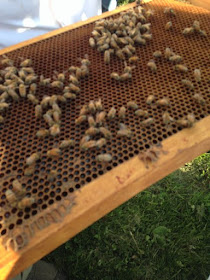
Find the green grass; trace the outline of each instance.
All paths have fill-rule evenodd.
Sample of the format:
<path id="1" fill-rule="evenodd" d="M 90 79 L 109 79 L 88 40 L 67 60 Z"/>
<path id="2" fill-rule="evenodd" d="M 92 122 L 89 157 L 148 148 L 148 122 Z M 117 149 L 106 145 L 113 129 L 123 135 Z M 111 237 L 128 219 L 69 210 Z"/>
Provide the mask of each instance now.
<path id="1" fill-rule="evenodd" d="M 123 279 L 134 280 L 149 279 L 154 280 L 158 279 L 203 280 L 208 278 L 208 246 L 210 238 L 209 233 L 210 229 L 207 221 L 209 217 L 210 195 L 209 191 L 210 183 L 210 154 L 206 153 L 173 173 L 119 207 L 50 254 L 45 259 L 55 264 L 59 269 L 63 269 L 70 279 L 98 279 L 109 280 L 114 279 L 119 280 Z"/>

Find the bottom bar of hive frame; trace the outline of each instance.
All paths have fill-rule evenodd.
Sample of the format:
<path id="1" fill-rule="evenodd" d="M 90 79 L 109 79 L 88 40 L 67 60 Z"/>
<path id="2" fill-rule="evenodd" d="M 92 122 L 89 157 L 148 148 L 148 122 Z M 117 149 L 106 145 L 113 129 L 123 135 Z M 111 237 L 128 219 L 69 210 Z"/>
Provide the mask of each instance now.
<path id="1" fill-rule="evenodd" d="M 96 221 L 126 201 L 164 177 L 184 164 L 210 149 L 210 131 L 209 133 L 210 115 L 195 124 L 194 128 L 185 129 L 163 141 L 160 150 L 160 155 L 157 161 L 148 165 L 148 168 L 145 167 L 145 163 L 137 156 L 115 168 L 87 185 L 76 193 L 76 203 L 72 208 L 69 214 L 59 223 L 53 224 L 37 232 L 33 238 L 29 241 L 29 244 L 19 251 L 15 252 L 11 250 L 7 251 L 0 244 L 0 279 L 10 279 L 65 242 Z"/>

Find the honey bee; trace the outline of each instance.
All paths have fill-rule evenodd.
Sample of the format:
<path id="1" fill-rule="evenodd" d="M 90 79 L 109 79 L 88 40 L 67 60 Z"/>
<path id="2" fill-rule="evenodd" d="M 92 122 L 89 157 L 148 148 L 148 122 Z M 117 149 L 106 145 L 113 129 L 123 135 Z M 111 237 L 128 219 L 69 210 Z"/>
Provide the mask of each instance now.
<path id="1" fill-rule="evenodd" d="M 108 119 L 111 120 L 115 118 L 116 114 L 116 110 L 113 106 L 108 113 L 107 116 Z"/>
<path id="2" fill-rule="evenodd" d="M 1 102 L 0 105 L 0 111 L 2 111 L 10 106 L 11 105 L 5 102 Z"/>
<path id="3" fill-rule="evenodd" d="M 25 167 L 24 174 L 26 176 L 32 176 L 34 174 L 35 170 L 35 166 L 33 165 L 30 166 L 26 168 Z"/>
<path id="4" fill-rule="evenodd" d="M 150 117 L 151 118 L 145 119 L 147 120 L 142 121 L 142 125 L 148 127 L 152 124 L 154 123 L 154 119 Z"/>
<path id="5" fill-rule="evenodd" d="M 48 136 L 49 134 L 49 130 L 45 129 L 41 129 L 37 131 L 36 136 L 39 138 L 43 138 Z"/>
<path id="6" fill-rule="evenodd" d="M 76 77 L 78 80 L 82 78 L 83 75 L 82 72 L 81 68 L 77 67 L 76 70 L 76 74 L 75 72 Z"/>
<path id="7" fill-rule="evenodd" d="M 92 148 L 96 147 L 96 141 L 94 140 L 89 140 L 91 141 L 83 142 L 80 146 L 80 148 L 85 151 Z"/>
<path id="8" fill-rule="evenodd" d="M 13 62 L 14 64 L 13 60 L 12 60 L 8 57 L 5 55 L 3 55 L 3 59 L 1 60 L 1 64 L 7 66 L 13 66 Z"/>
<path id="9" fill-rule="evenodd" d="M 192 27 L 188 27 L 190 28 L 185 28 L 182 32 L 182 34 L 186 36 L 190 35 L 194 33 L 194 28 Z"/>
<path id="10" fill-rule="evenodd" d="M 70 90 L 76 93 L 79 93 L 80 92 L 80 88 L 74 84 L 72 83 L 70 83 L 69 86 Z"/>
<path id="11" fill-rule="evenodd" d="M 164 10 L 164 14 L 171 15 L 172 16 L 176 16 L 176 14 L 173 8 L 169 7 L 166 7 Z"/>
<path id="12" fill-rule="evenodd" d="M 100 162 L 110 162 L 112 160 L 112 156 L 109 154 L 101 154 L 97 156 L 96 155 L 96 160 Z"/>
<path id="13" fill-rule="evenodd" d="M 69 77 L 69 81 L 75 85 L 78 86 L 79 84 L 79 82 L 75 75 L 71 74 Z"/>
<path id="14" fill-rule="evenodd" d="M 120 75 L 120 81 L 125 81 L 132 78 L 132 74 L 127 72 L 126 72 Z"/>
<path id="15" fill-rule="evenodd" d="M 15 205 L 15 204 L 17 200 L 17 198 L 15 194 L 12 190 L 8 189 L 7 191 L 6 189 L 5 195 L 8 202 L 11 203 L 11 206 Z"/>
<path id="16" fill-rule="evenodd" d="M 36 118 L 40 118 L 42 115 L 42 106 L 40 105 L 36 105 L 35 108 L 35 116 Z"/>
<path id="17" fill-rule="evenodd" d="M 183 72 L 184 73 L 188 72 L 188 68 L 184 65 L 180 64 L 178 64 L 174 66 L 175 71 Z"/>
<path id="18" fill-rule="evenodd" d="M 141 45 L 146 45 L 146 40 L 143 38 L 142 37 L 139 33 L 138 35 L 136 35 L 133 39 L 135 42 Z"/>
<path id="19" fill-rule="evenodd" d="M 204 37 L 207 37 L 207 35 L 206 31 L 202 30 L 199 30 L 199 34 Z"/>
<path id="20" fill-rule="evenodd" d="M 196 82 L 200 82 L 201 80 L 201 73 L 200 69 L 195 69 L 194 72 L 194 77 Z"/>
<path id="21" fill-rule="evenodd" d="M 155 98 L 155 96 L 153 95 L 149 95 L 146 100 L 146 104 L 150 105 L 154 102 Z"/>
<path id="22" fill-rule="evenodd" d="M 4 121 L 4 117 L 0 115 L 0 123 L 3 123 Z"/>
<path id="23" fill-rule="evenodd" d="M 56 71 L 54 71 L 54 75 L 53 76 L 54 80 L 57 80 L 63 83 L 65 80 L 65 73 L 59 73 Z"/>
<path id="24" fill-rule="evenodd" d="M 30 75 L 26 76 L 25 80 L 25 84 L 29 85 L 29 84 L 33 83 L 37 80 L 37 76 L 33 74 L 28 74 Z"/>
<path id="25" fill-rule="evenodd" d="M 54 126 L 54 122 L 49 112 L 48 112 L 44 114 L 43 117 L 46 123 L 51 127 L 53 124 Z"/>
<path id="26" fill-rule="evenodd" d="M 5 92 L 7 90 L 7 86 L 0 84 L 0 92 Z"/>
<path id="27" fill-rule="evenodd" d="M 187 128 L 189 124 L 188 121 L 189 120 L 183 119 L 179 119 L 181 120 L 177 120 L 176 123 L 180 126 L 186 128 Z"/>
<path id="28" fill-rule="evenodd" d="M 138 108 L 138 106 L 135 101 L 130 101 L 127 103 L 127 107 L 131 109 L 137 110 Z"/>
<path id="29" fill-rule="evenodd" d="M 55 123 L 59 124 L 60 122 L 60 115 L 58 111 L 53 111 L 53 114 L 52 115 L 55 122 Z"/>
<path id="30" fill-rule="evenodd" d="M 35 204 L 35 199 L 31 197 L 25 197 L 19 202 L 18 203 L 18 207 L 19 209 L 23 209 L 27 207 L 31 207 L 34 202 Z"/>
<path id="31" fill-rule="evenodd" d="M 122 60 L 125 60 L 125 56 L 121 49 L 118 49 L 116 52 L 116 56 Z"/>
<path id="32" fill-rule="evenodd" d="M 148 116 L 148 112 L 144 110 L 140 109 L 139 109 L 135 111 L 135 115 L 138 116 L 143 117 L 147 117 Z"/>
<path id="33" fill-rule="evenodd" d="M 95 127 L 92 126 L 86 130 L 85 134 L 90 136 L 94 136 L 98 134 L 99 133 L 99 129 Z"/>
<path id="34" fill-rule="evenodd" d="M 157 66 L 154 61 L 155 60 L 151 60 L 147 63 L 147 67 L 153 72 L 156 72 L 157 70 Z"/>
<path id="35" fill-rule="evenodd" d="M 56 136 L 60 134 L 60 125 L 57 123 L 56 123 L 52 125 L 49 130 L 50 131 L 50 135 L 52 136 Z"/>
<path id="36" fill-rule="evenodd" d="M 69 70 L 70 74 L 71 73 L 77 72 L 76 71 L 78 67 L 74 66 L 70 66 L 68 70 Z"/>
<path id="37" fill-rule="evenodd" d="M 174 121 L 174 120 L 170 115 L 168 112 L 164 112 L 163 117 L 162 115 L 163 123 L 166 125 L 170 124 L 169 123 Z"/>
<path id="38" fill-rule="evenodd" d="M 129 63 L 136 63 L 139 59 L 139 57 L 137 56 L 133 56 L 129 58 Z"/>
<path id="39" fill-rule="evenodd" d="M 13 97 L 11 98 L 15 101 L 19 101 L 19 97 L 17 93 L 15 92 L 16 91 L 11 88 L 7 88 L 7 93 L 8 93 L 10 97 Z"/>
<path id="40" fill-rule="evenodd" d="M 75 120 L 75 124 L 77 125 L 81 125 L 80 124 L 85 122 L 87 120 L 87 116 L 86 115 L 82 115 L 80 116 Z"/>
<path id="41" fill-rule="evenodd" d="M 106 43 L 102 45 L 97 48 L 98 51 L 101 52 L 105 51 L 105 50 L 109 49 L 109 44 Z"/>
<path id="42" fill-rule="evenodd" d="M 42 75 L 40 76 L 40 80 L 39 84 L 42 86 L 46 86 L 50 85 L 51 79 L 52 78 L 44 78 L 44 76 Z"/>
<path id="43" fill-rule="evenodd" d="M 182 57 L 178 55 L 174 55 L 176 54 L 173 55 L 169 57 L 169 61 L 176 63 L 180 63 L 182 61 Z"/>
<path id="44" fill-rule="evenodd" d="M 21 67 L 28 67 L 32 65 L 32 60 L 30 59 L 27 59 L 23 60 L 20 64 Z"/>
<path id="45" fill-rule="evenodd" d="M 99 129 L 100 133 L 102 133 L 104 137 L 104 138 L 109 139 L 110 139 L 112 135 L 110 131 L 106 128 L 104 127 L 100 127 Z"/>
<path id="46" fill-rule="evenodd" d="M 59 148 L 61 149 L 65 149 L 70 147 L 74 147 L 75 143 L 75 141 L 71 139 L 66 139 L 68 140 L 64 140 L 60 143 Z"/>
<path id="47" fill-rule="evenodd" d="M 57 95 L 57 101 L 62 103 L 66 103 L 66 98 L 62 95 Z"/>
<path id="48" fill-rule="evenodd" d="M 61 110 L 58 105 L 57 103 L 53 103 L 52 106 L 53 111 L 55 111 L 59 113 L 59 116 L 61 114 Z M 57 96 L 56 97 L 57 99 Z"/>
<path id="49" fill-rule="evenodd" d="M 70 92 L 66 92 L 62 95 L 67 99 L 72 99 L 72 100 L 76 99 L 76 94 Z"/>
<path id="50" fill-rule="evenodd" d="M 145 14 L 148 20 L 151 16 L 155 15 L 154 14 L 154 11 L 150 9 L 148 9 L 145 13 Z"/>
<path id="51" fill-rule="evenodd" d="M 37 85 L 36 83 L 32 83 L 30 86 L 29 91 L 29 93 L 34 95 L 36 93 Z"/>
<path id="52" fill-rule="evenodd" d="M 89 110 L 88 105 L 83 105 L 81 109 L 80 110 L 80 115 L 85 115 L 89 113 Z"/>
<path id="53" fill-rule="evenodd" d="M 152 40 L 152 34 L 146 33 L 142 35 L 142 38 L 146 40 Z"/>
<path id="54" fill-rule="evenodd" d="M 88 116 L 88 123 L 90 127 L 95 127 L 96 125 L 96 123 L 93 117 L 94 116 Z"/>
<path id="55" fill-rule="evenodd" d="M 99 149 L 106 145 L 106 139 L 104 138 L 102 138 L 96 141 L 96 147 Z"/>
<path id="56" fill-rule="evenodd" d="M 61 154 L 61 150 L 58 148 L 54 148 L 52 149 L 47 151 L 47 157 L 51 158 L 55 158 L 60 156 Z"/>
<path id="57" fill-rule="evenodd" d="M 19 84 L 19 93 L 21 97 L 26 97 L 26 89 L 27 87 L 23 84 Z"/>
<path id="58" fill-rule="evenodd" d="M 120 124 L 120 130 L 117 131 L 117 135 L 121 137 L 124 137 L 131 138 L 132 134 L 133 134 L 131 130 L 128 128 L 127 128 L 125 124 L 121 123 Z"/>
<path id="59" fill-rule="evenodd" d="M 34 73 L 34 69 L 31 67 L 22 67 L 21 70 L 23 70 L 25 72 L 29 74 L 33 74 Z"/>
<path id="60" fill-rule="evenodd" d="M 96 123 L 100 125 L 105 121 L 106 113 L 105 111 L 101 111 L 101 112 L 96 114 Z"/>
<path id="61" fill-rule="evenodd" d="M 199 103 L 201 105 L 205 105 L 206 103 L 205 99 L 199 94 L 194 94 L 193 97 L 193 99 Z"/>
<path id="62" fill-rule="evenodd" d="M 58 174 L 56 170 L 51 170 L 48 175 L 47 179 L 49 180 L 47 181 L 53 182 L 57 176 Z"/>
<path id="63" fill-rule="evenodd" d="M 157 100 L 156 103 L 158 106 L 164 106 L 162 107 L 166 106 L 169 106 L 170 104 L 169 99 L 165 97 L 164 98 Z"/>
<path id="64" fill-rule="evenodd" d="M 83 78 L 89 75 L 89 70 L 87 66 L 86 65 L 82 65 L 80 69 L 81 71 L 80 77 Z M 77 73 L 76 71 L 76 75 L 77 77 Z"/>
<path id="65" fill-rule="evenodd" d="M 141 24 L 140 22 L 139 27 L 140 31 L 143 32 L 148 32 L 150 30 L 151 24 L 152 23 Z"/>
<path id="66" fill-rule="evenodd" d="M 130 73 L 131 75 L 132 70 L 135 69 L 136 66 L 128 66 L 126 62 L 124 62 L 125 67 L 124 68 L 124 73 Z"/>
<path id="67" fill-rule="evenodd" d="M 199 31 L 200 29 L 200 25 L 199 21 L 195 20 L 193 23 L 192 28 L 193 26 L 194 30 Z"/>
<path id="68" fill-rule="evenodd" d="M 51 87 L 56 88 L 62 89 L 63 87 L 63 82 L 56 80 L 58 81 L 54 81 L 51 83 Z"/>
<path id="69" fill-rule="evenodd" d="M 94 47 L 96 46 L 94 38 L 89 38 L 89 44 L 92 48 L 96 48 Z"/>
<path id="70" fill-rule="evenodd" d="M 89 104 L 88 105 L 88 109 L 93 115 L 95 113 L 96 109 L 96 108 L 95 104 L 93 100 L 90 100 Z"/>
<path id="71" fill-rule="evenodd" d="M 112 72 L 110 76 L 112 79 L 119 81 L 120 79 L 120 75 L 116 72 Z"/>
<path id="72" fill-rule="evenodd" d="M 26 158 L 26 165 L 30 166 L 34 164 L 34 163 L 40 159 L 41 155 L 38 151 L 37 153 L 33 153 L 30 157 Z"/>
<path id="73" fill-rule="evenodd" d="M 88 135 L 87 135 L 83 136 L 83 137 L 80 141 L 80 146 L 82 146 L 82 145 L 90 140 L 90 136 Z"/>
<path id="74" fill-rule="evenodd" d="M 27 99 L 32 103 L 35 105 L 36 105 L 40 102 L 39 101 L 34 95 L 30 93 L 30 94 L 27 95 Z"/>
<path id="75" fill-rule="evenodd" d="M 110 54 L 109 50 L 106 50 L 104 53 L 104 60 L 105 64 L 109 64 L 110 62 Z"/>
<path id="76" fill-rule="evenodd" d="M 195 115 L 191 113 L 192 114 L 189 114 L 187 115 L 188 127 L 192 127 L 194 125 L 195 121 Z"/>
<path id="77" fill-rule="evenodd" d="M 118 115 L 120 119 L 125 119 L 126 108 L 123 106 L 122 106 L 119 111 Z"/>
<path id="78" fill-rule="evenodd" d="M 186 79 L 182 79 L 182 84 L 188 88 L 192 90 L 194 89 L 194 85 L 193 84 L 190 80 Z"/>
<path id="79" fill-rule="evenodd" d="M 41 106 L 44 108 L 46 108 L 49 104 L 51 97 L 49 96 L 44 96 L 41 102 Z"/>
<path id="80" fill-rule="evenodd" d="M 119 48 L 119 47 L 115 39 L 112 37 L 110 41 L 110 46 L 115 49 L 118 50 Z"/>
<path id="81" fill-rule="evenodd" d="M 95 107 L 97 111 L 102 111 L 103 109 L 103 107 L 101 101 L 101 97 L 99 100 L 95 101 Z M 92 110 L 92 112 L 93 112 L 93 111 Z"/>
<path id="82" fill-rule="evenodd" d="M 169 59 L 173 54 L 174 56 L 174 53 L 171 49 L 167 47 L 165 50 L 164 55 L 166 59 Z"/>
<path id="83" fill-rule="evenodd" d="M 131 57 L 133 54 L 129 48 L 127 47 L 129 46 L 125 46 L 122 50 L 123 54 L 124 53 L 129 57 Z"/>
<path id="84" fill-rule="evenodd" d="M 168 22 L 167 22 L 165 26 L 165 30 L 169 30 L 172 29 L 172 22 L 170 21 Z"/>
<path id="85" fill-rule="evenodd" d="M 13 191 L 19 195 L 24 194 L 25 190 L 23 188 L 21 183 L 16 179 L 12 182 L 13 190 Z"/>

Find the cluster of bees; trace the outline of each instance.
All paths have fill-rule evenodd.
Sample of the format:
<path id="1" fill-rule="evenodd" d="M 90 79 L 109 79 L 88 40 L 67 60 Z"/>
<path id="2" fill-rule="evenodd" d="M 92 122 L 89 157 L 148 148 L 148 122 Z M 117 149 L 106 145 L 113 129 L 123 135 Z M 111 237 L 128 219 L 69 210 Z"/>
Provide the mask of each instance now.
<path id="1" fill-rule="evenodd" d="M 5 195 L 7 200 L 10 204 L 11 205 L 9 206 L 16 207 L 21 210 L 22 209 L 26 208 L 24 207 L 30 207 L 34 202 L 35 204 L 35 198 L 26 196 L 26 194 L 25 190 L 20 182 L 16 179 L 12 181 L 12 190 L 8 189 L 6 190 Z"/>
<path id="2" fill-rule="evenodd" d="M 121 13 L 117 19 L 110 19 L 97 21 L 94 28 L 92 32 L 93 37 L 89 38 L 89 43 L 92 48 L 96 48 L 100 52 L 104 52 L 104 63 L 109 64 L 112 56 L 115 55 L 121 60 L 125 61 L 127 57 L 130 63 L 136 62 L 139 58 L 135 55 L 136 49 L 135 45 L 145 45 L 148 41 L 152 40 L 152 35 L 150 32 L 151 23 L 147 22 L 153 14 L 153 10 L 146 10 L 141 6 L 137 6 L 136 9 L 132 9 L 128 11 Z M 126 64 L 124 71 L 121 75 L 115 72 L 111 73 L 111 78 L 112 78 L 118 81 L 124 81 L 130 79 L 132 76 L 132 70 L 135 67 L 127 66 Z"/>
<path id="3" fill-rule="evenodd" d="M 207 37 L 207 35 L 206 31 L 201 29 L 199 21 L 195 20 L 192 25 L 191 27 L 186 27 L 182 32 L 182 34 L 186 36 L 194 34 L 198 34 L 204 37 Z M 175 17 L 176 15 L 176 13 L 173 8 L 169 7 L 166 7 L 164 10 L 164 14 L 169 15 L 167 16 Z M 173 23 L 172 25 L 172 21 L 168 21 L 165 26 L 165 30 L 169 30 L 172 29 Z"/>
<path id="4" fill-rule="evenodd" d="M 200 26 L 200 25 L 199 21 L 195 20 L 192 25 L 191 27 L 188 27 L 183 30 L 182 34 L 186 36 L 194 34 L 198 34 L 204 37 L 207 37 L 207 35 L 206 31 L 201 29 Z"/>
<path id="5" fill-rule="evenodd" d="M 20 101 L 20 97 L 27 99 L 34 104 L 38 104 L 39 100 L 35 97 L 37 86 L 36 82 L 38 77 L 35 75 L 34 70 L 31 66 L 32 64 L 32 59 L 21 59 L 20 68 L 14 66 L 14 61 L 6 56 L 4 55 L 2 61 L 1 59 L 1 63 L 5 68 L 2 70 L 0 70 L 0 112 L 2 112 L 10 106 L 9 100 L 12 100 L 16 102 Z M 4 122 L 4 117 L 0 114 L 0 123 Z"/>

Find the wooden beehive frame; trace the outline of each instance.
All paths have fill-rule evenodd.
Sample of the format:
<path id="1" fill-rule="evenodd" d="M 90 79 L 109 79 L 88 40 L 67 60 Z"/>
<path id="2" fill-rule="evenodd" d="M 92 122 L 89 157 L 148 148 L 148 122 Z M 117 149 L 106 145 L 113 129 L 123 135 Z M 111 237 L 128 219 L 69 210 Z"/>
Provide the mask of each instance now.
<path id="1" fill-rule="evenodd" d="M 72 208 L 70 213 L 59 223 L 53 224 L 49 226 L 41 231 L 37 231 L 35 235 L 30 241 L 29 245 L 17 252 L 9 251 L 5 251 L 4 247 L 0 244 L 0 271 L 1 279 L 8 279 L 14 276 L 75 235 L 124 202 L 178 168 L 185 163 L 210 149 L 210 133 L 208 129 L 210 121 L 210 117 L 207 117 L 197 123 L 193 128 L 184 130 L 170 137 L 162 142 L 162 150 L 166 152 L 161 154 L 159 160 L 155 163 L 149 164 L 148 170 L 144 164 L 137 156 L 115 168 L 87 185 L 86 187 L 81 189 L 81 191 L 76 193 L 76 205 Z M 90 19 L 85 22 L 72 25 L 49 33 L 19 44 L 10 47 L 0 51 L 0 55 L 19 48 L 42 40 L 69 30 L 73 29 L 102 18 L 115 14 L 134 6 L 134 3 L 130 5 L 118 8 L 117 10 Z"/>

